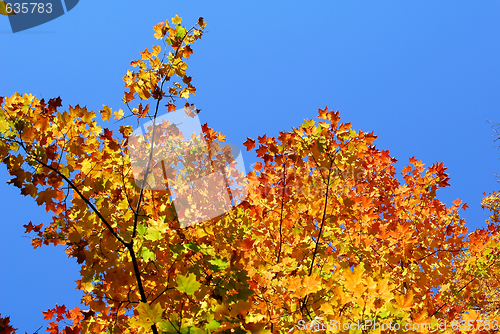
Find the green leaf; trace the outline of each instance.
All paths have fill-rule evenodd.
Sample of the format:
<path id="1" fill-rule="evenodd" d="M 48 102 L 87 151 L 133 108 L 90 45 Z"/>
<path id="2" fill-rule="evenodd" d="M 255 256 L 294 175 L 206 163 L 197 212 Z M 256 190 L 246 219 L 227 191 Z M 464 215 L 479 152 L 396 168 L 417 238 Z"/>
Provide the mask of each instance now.
<path id="1" fill-rule="evenodd" d="M 216 330 L 220 327 L 220 323 L 218 321 L 214 320 L 210 320 L 205 326 L 206 329 L 211 330 Z"/>
<path id="2" fill-rule="evenodd" d="M 318 139 L 317 143 L 318 149 L 319 152 L 323 153 L 324 151 L 324 144 L 320 141 Z"/>
<path id="3" fill-rule="evenodd" d="M 196 327 L 192 326 L 186 326 L 182 328 L 181 329 L 180 333 L 183 334 L 205 334 L 205 331 Z"/>
<path id="4" fill-rule="evenodd" d="M 209 261 L 211 265 L 209 267 L 211 270 L 217 272 L 226 269 L 228 265 L 228 263 L 226 260 L 217 258 Z"/>
<path id="5" fill-rule="evenodd" d="M 162 237 L 161 232 L 152 229 L 148 229 L 147 232 L 146 236 L 145 234 L 145 239 L 149 240 L 154 241 L 160 240 Z"/>
<path id="6" fill-rule="evenodd" d="M 237 295 L 238 299 L 245 301 L 248 301 L 248 298 L 254 294 L 254 291 L 250 290 L 252 289 L 245 288 L 240 290 L 239 291 Z"/>
<path id="7" fill-rule="evenodd" d="M 184 249 L 183 245 L 182 244 L 179 244 L 175 245 L 170 245 L 170 250 L 173 252 L 171 253 L 177 254 L 181 254 Z"/>
<path id="8" fill-rule="evenodd" d="M 200 250 L 202 254 L 211 256 L 215 257 L 215 255 L 214 248 L 210 246 L 203 244 L 202 244 L 200 248 L 201 248 Z"/>
<path id="9" fill-rule="evenodd" d="M 147 262 L 152 261 L 154 261 L 156 257 L 154 251 L 153 253 L 150 249 L 143 247 L 140 252 L 140 255 L 143 260 Z"/>
<path id="10" fill-rule="evenodd" d="M 165 320 L 159 323 L 159 327 L 163 334 L 169 334 L 178 333 L 180 329 L 181 325 L 179 318 L 177 314 L 172 314 L 169 320 Z"/>
<path id="11" fill-rule="evenodd" d="M 200 283 L 196 281 L 196 276 L 192 273 L 188 276 L 178 275 L 176 281 L 178 285 L 176 289 L 181 292 L 184 292 L 189 295 L 193 295 L 195 291 L 196 291 L 200 288 L 201 284 Z"/>
<path id="12" fill-rule="evenodd" d="M 184 244 L 184 246 L 185 248 L 193 251 L 193 252 L 197 252 L 201 249 L 193 242 L 189 242 L 191 243 Z"/>
<path id="13" fill-rule="evenodd" d="M 146 228 L 147 229 L 145 225 L 140 223 L 138 224 L 137 225 L 137 231 L 139 235 L 139 236 L 143 237 L 146 232 Z"/>
<path id="14" fill-rule="evenodd" d="M 182 39 L 186 35 L 187 31 L 186 29 L 179 25 L 176 28 L 177 33 L 176 34 L 175 36 L 178 38 Z"/>

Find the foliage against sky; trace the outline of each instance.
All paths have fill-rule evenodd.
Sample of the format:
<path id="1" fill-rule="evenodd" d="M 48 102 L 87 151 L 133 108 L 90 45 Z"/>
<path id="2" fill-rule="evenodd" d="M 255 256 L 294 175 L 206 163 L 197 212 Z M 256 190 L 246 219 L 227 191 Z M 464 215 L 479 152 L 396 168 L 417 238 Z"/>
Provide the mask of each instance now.
<path id="1" fill-rule="evenodd" d="M 289 332 L 301 319 L 350 322 L 369 320 L 383 322 L 427 322 L 436 324 L 437 319 L 495 321 L 498 286 L 494 278 L 498 265 L 498 194 L 484 198 L 484 205 L 494 212 L 487 229 L 475 231 L 467 241 L 465 222 L 458 213 L 468 207 L 459 200 L 447 207 L 436 196 L 436 191 L 449 185 L 445 167 L 440 162 L 424 169 L 422 162 L 412 157 L 403 171 L 403 183 L 396 178 L 395 159 L 374 145 L 375 134 L 352 130 L 351 123 L 341 123 L 339 113 L 323 108 L 318 111 L 318 121 L 306 119 L 301 126 L 273 137 L 264 135 L 244 142 L 248 150 L 255 149 L 259 161 L 249 176 L 248 199 L 223 216 L 187 229 L 180 227 L 167 190 L 163 192 L 138 189 L 133 181 L 128 151 L 130 126 L 120 126 L 119 135 L 97 125 L 94 112 L 78 105 L 60 112 L 61 98 L 42 100 L 28 94 L 2 98 L 0 155 L 13 178 L 10 182 L 54 215 L 50 225 L 26 224 L 26 231 L 35 233 L 32 243 L 35 248 L 45 244 L 63 244 L 82 267 L 78 288 L 84 293 L 83 302 L 90 307 L 88 311 L 57 306 L 44 312 L 45 318 L 51 320 L 49 331 L 54 333 L 105 332 L 227 332 Z M 166 43 L 144 51 L 124 78 L 126 89 L 124 100 L 130 107 L 130 114 L 140 117 L 157 117 L 161 104 L 172 111 L 172 98 L 187 98 L 196 91 L 186 71 L 192 43 L 201 37 L 205 24 L 202 18 L 189 30 L 181 25 L 182 19 L 177 17 L 155 26 L 155 37 Z M 225 140 L 225 136 L 204 125 L 205 140 L 212 146 Z M 124 117 L 124 113 L 105 106 L 99 112 L 103 121 Z"/>

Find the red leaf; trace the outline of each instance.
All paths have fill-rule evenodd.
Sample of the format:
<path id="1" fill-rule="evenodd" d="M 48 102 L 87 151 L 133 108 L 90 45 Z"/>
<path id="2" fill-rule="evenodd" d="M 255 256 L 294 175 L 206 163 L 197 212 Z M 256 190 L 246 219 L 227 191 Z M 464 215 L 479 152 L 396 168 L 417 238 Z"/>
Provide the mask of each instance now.
<path id="1" fill-rule="evenodd" d="M 68 326 L 66 326 L 62 333 L 65 334 L 79 334 L 80 332 L 80 328 L 79 328 L 75 326 L 75 328 L 72 328 Z"/>
<path id="2" fill-rule="evenodd" d="M 256 151 L 258 155 L 258 157 L 263 157 L 264 155 L 267 151 L 267 147 L 263 146 L 260 146 Z"/>
<path id="3" fill-rule="evenodd" d="M 202 130 L 204 133 L 208 133 L 209 132 L 209 128 L 206 122 L 203 126 L 202 124 Z"/>
<path id="4" fill-rule="evenodd" d="M 44 314 L 44 318 L 42 319 L 47 320 L 51 320 L 53 317 L 55 313 L 55 309 L 50 309 L 46 311 L 42 311 L 42 314 Z"/>
<path id="5" fill-rule="evenodd" d="M 176 107 L 173 103 L 169 102 L 167 105 L 168 107 L 168 112 L 175 111 Z"/>
<path id="6" fill-rule="evenodd" d="M 255 140 L 251 139 L 247 137 L 247 140 L 242 144 L 247 148 L 247 152 L 248 151 L 252 150 L 255 146 Z"/>
<path id="7" fill-rule="evenodd" d="M 29 224 L 26 224 L 22 226 L 26 229 L 25 233 L 31 233 L 29 232 L 33 231 L 37 233 L 40 232 L 41 228 L 43 225 L 43 223 L 42 223 L 38 225 L 33 225 L 33 224 L 30 220 Z"/>
<path id="8" fill-rule="evenodd" d="M 30 220 L 29 224 L 25 224 L 22 226 L 26 229 L 25 233 L 30 233 L 33 229 L 34 226 L 33 225 L 31 221 Z"/>
<path id="9" fill-rule="evenodd" d="M 100 138 L 101 140 L 105 140 L 106 139 L 110 140 L 112 139 L 113 131 L 108 129 L 109 128 L 105 128 L 104 131 L 104 135 L 101 135 Z"/>
<path id="10" fill-rule="evenodd" d="M 8 316 L 4 318 L 0 317 L 0 333 L 3 334 L 9 334 L 13 333 L 18 329 L 13 327 L 10 324 L 10 317 Z"/>
<path id="11" fill-rule="evenodd" d="M 53 334 L 58 334 L 59 330 L 58 332 L 58 323 L 54 322 L 50 322 L 49 324 L 49 328 L 46 329 L 47 332 Z"/>
<path id="12" fill-rule="evenodd" d="M 57 108 L 58 107 L 62 106 L 62 101 L 60 97 L 59 97 L 55 99 L 54 98 L 49 100 L 48 105 L 48 110 L 51 112 L 55 112 Z"/>
<path id="13" fill-rule="evenodd" d="M 145 116 L 149 110 L 149 105 L 148 103 L 144 109 L 141 102 L 139 105 L 139 110 L 138 108 L 139 113 L 141 116 Z"/>
<path id="14" fill-rule="evenodd" d="M 64 305 L 60 306 L 56 305 L 56 310 L 57 316 L 56 321 L 59 321 L 63 319 L 66 312 L 66 306 Z"/>
<path id="15" fill-rule="evenodd" d="M 131 102 L 134 98 L 134 93 L 130 91 L 131 92 L 125 92 L 125 101 L 127 102 Z"/>

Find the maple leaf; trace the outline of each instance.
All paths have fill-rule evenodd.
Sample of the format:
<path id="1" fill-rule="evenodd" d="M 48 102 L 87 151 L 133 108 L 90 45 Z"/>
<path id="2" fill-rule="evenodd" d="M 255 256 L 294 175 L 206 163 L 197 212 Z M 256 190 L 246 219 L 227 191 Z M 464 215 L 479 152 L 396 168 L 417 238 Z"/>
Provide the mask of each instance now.
<path id="1" fill-rule="evenodd" d="M 124 95 L 124 102 L 128 103 L 134 100 L 134 92 L 132 91 L 128 91 L 130 92 L 125 92 Z"/>
<path id="2" fill-rule="evenodd" d="M 413 291 L 411 291 L 405 295 L 397 295 L 394 297 L 398 305 L 398 308 L 404 310 L 409 310 L 413 307 L 414 303 L 413 299 L 414 295 Z"/>
<path id="3" fill-rule="evenodd" d="M 134 309 L 138 312 L 138 319 L 133 319 L 131 322 L 136 325 L 141 326 L 144 328 L 150 328 L 154 324 L 159 323 L 162 319 L 162 315 L 164 310 L 158 302 L 152 308 L 148 303 L 140 302 L 138 306 Z"/>
<path id="4" fill-rule="evenodd" d="M 354 290 L 356 286 L 364 281 L 363 278 L 364 268 L 360 266 L 356 266 L 353 273 L 350 269 L 344 271 L 344 276 L 346 280 L 346 287 L 352 291 Z"/>
<path id="5" fill-rule="evenodd" d="M 33 225 L 33 224 L 30 220 L 29 224 L 26 224 L 22 226 L 26 229 L 25 233 L 31 233 L 29 232 L 33 231 L 37 233 L 38 233 L 43 225 L 42 223 L 38 225 Z"/>
<path id="6" fill-rule="evenodd" d="M 113 131 L 108 129 L 109 128 L 105 128 L 104 130 L 104 134 L 99 137 L 99 138 L 103 140 L 107 139 L 108 140 L 112 140 Z"/>
<path id="7" fill-rule="evenodd" d="M 140 103 L 139 106 L 138 112 L 140 116 L 144 116 L 148 113 L 149 109 L 149 104 L 148 104 L 144 107 L 143 108 L 142 103 Z"/>
<path id="8" fill-rule="evenodd" d="M 314 273 L 312 275 L 304 277 L 302 283 L 302 288 L 300 291 L 300 296 L 302 297 L 306 296 L 311 293 L 314 293 L 320 290 L 321 286 L 321 279 L 318 274 Z"/>
<path id="9" fill-rule="evenodd" d="M 189 58 L 193 53 L 193 52 L 190 46 L 189 45 L 185 47 L 183 51 L 183 55 L 185 58 Z M 185 80 L 183 78 L 183 82 L 187 84 L 189 84 L 192 78 L 190 76 L 189 79 Z"/>
<path id="10" fill-rule="evenodd" d="M 267 141 L 267 135 L 265 134 L 262 136 L 258 136 L 258 140 L 260 144 L 265 145 Z"/>
<path id="11" fill-rule="evenodd" d="M 55 98 L 50 99 L 48 103 L 48 111 L 51 112 L 55 112 L 57 108 L 62 106 L 62 101 L 60 97 L 56 97 L 58 98 L 53 99 Z"/>
<path id="12" fill-rule="evenodd" d="M 176 280 L 177 284 L 177 285 L 176 289 L 181 292 L 183 292 L 189 295 L 193 295 L 199 288 L 201 285 L 200 283 L 196 281 L 196 276 L 192 273 L 187 276 L 179 275 L 178 275 Z"/>
<path id="13" fill-rule="evenodd" d="M 181 18 L 176 14 L 174 18 L 172 18 L 172 23 L 178 25 L 176 24 L 181 24 L 182 20 L 182 18 Z"/>
<path id="14" fill-rule="evenodd" d="M 317 118 L 324 119 L 328 119 L 327 115 L 328 111 L 328 109 L 326 106 L 325 109 L 321 110 L 323 109 L 318 109 L 318 112 L 319 114 Z"/>
<path id="15" fill-rule="evenodd" d="M 164 37 L 165 33 L 164 29 L 162 28 L 166 25 L 165 24 L 164 22 L 161 22 L 154 26 L 154 30 L 155 32 L 154 36 L 156 39 L 160 39 Z"/>
<path id="16" fill-rule="evenodd" d="M 103 105 L 103 109 L 99 111 L 102 116 L 102 120 L 105 121 L 109 121 L 109 118 L 110 120 L 112 109 L 105 105 Z"/>
<path id="17" fill-rule="evenodd" d="M 291 277 L 288 279 L 288 283 L 287 287 L 289 291 L 293 292 L 298 291 L 301 289 L 302 285 L 302 280 L 300 276 L 293 276 L 295 277 Z"/>
<path id="18" fill-rule="evenodd" d="M 242 144 L 247 148 L 247 152 L 248 151 L 252 150 L 255 146 L 255 140 L 252 139 L 247 137 L 247 140 Z"/>
<path id="19" fill-rule="evenodd" d="M 133 132 L 133 130 L 131 126 L 120 126 L 119 131 L 122 134 L 123 138 L 127 139 Z"/>
<path id="20" fill-rule="evenodd" d="M 64 305 L 60 306 L 56 305 L 56 307 L 55 311 L 57 315 L 56 321 L 58 321 L 58 322 L 63 319 L 65 314 L 66 314 L 66 306 Z"/>
<path id="21" fill-rule="evenodd" d="M 51 322 L 48 324 L 49 326 L 46 330 L 48 333 L 53 334 L 58 334 L 59 332 L 58 325 L 59 324 L 55 322 Z"/>
<path id="22" fill-rule="evenodd" d="M 265 146 L 260 145 L 258 149 L 257 148 L 256 152 L 258 155 L 258 157 L 264 157 L 265 153 L 266 155 L 267 149 Z"/>
<path id="23" fill-rule="evenodd" d="M 42 205 L 44 202 L 46 205 L 50 205 L 53 203 L 53 199 L 58 196 L 57 195 L 58 191 L 53 189 L 48 188 L 38 193 L 37 196 L 36 201 L 38 205 Z"/>
<path id="24" fill-rule="evenodd" d="M 62 334 L 79 334 L 80 332 L 80 328 L 76 327 L 72 328 L 73 327 L 66 326 L 63 330 Z"/>
<path id="25" fill-rule="evenodd" d="M 393 295 L 389 286 L 389 279 L 383 279 L 377 282 L 377 293 L 379 297 L 383 300 L 387 301 L 391 299 Z"/>
<path id="26" fill-rule="evenodd" d="M 2 318 L 0 313 L 0 333 L 3 334 L 9 334 L 13 333 L 18 329 L 13 327 L 10 324 L 10 318 L 9 316 Z"/>
<path id="27" fill-rule="evenodd" d="M 55 313 L 55 309 L 50 309 L 46 311 L 42 311 L 42 314 L 44 314 L 44 318 L 42 319 L 47 320 L 51 320 L 53 317 Z"/>

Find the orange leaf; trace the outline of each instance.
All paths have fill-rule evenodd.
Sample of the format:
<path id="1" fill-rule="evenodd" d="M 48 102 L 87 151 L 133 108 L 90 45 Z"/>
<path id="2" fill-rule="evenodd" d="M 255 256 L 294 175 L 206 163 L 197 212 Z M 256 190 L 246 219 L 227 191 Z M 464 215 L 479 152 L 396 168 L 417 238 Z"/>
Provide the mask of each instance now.
<path id="1" fill-rule="evenodd" d="M 247 148 L 247 152 L 248 151 L 252 150 L 255 146 L 255 140 L 252 139 L 247 137 L 247 140 L 242 144 Z"/>

